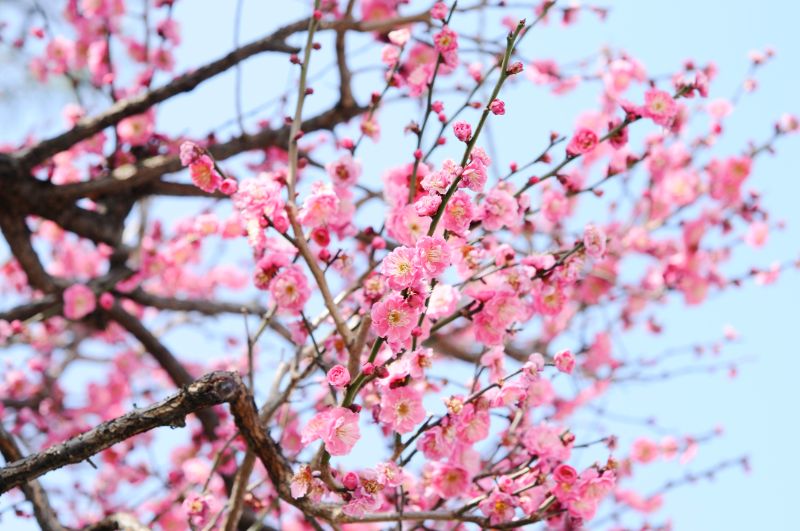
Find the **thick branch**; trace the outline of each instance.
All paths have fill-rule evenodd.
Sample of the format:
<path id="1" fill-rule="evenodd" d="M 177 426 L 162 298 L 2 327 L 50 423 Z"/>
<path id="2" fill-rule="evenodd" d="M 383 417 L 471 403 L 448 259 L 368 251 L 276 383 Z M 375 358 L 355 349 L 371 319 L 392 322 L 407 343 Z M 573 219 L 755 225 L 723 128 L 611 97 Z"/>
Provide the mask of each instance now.
<path id="1" fill-rule="evenodd" d="M 106 449 L 119 442 L 160 426 L 183 426 L 187 415 L 209 407 L 231 401 L 241 394 L 243 389 L 240 378 L 235 373 L 218 371 L 206 375 L 182 389 L 179 393 L 147 408 L 133 411 L 123 416 L 103 423 L 91 430 L 50 448 L 46 451 L 16 460 L 0 470 L 0 494 L 42 475 L 70 464 L 78 463 Z"/>

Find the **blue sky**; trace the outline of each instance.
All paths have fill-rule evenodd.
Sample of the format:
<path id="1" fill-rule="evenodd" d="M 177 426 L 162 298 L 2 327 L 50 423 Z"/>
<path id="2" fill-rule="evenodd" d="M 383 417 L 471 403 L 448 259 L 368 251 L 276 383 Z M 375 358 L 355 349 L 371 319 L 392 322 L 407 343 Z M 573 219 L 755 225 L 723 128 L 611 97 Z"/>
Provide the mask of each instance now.
<path id="1" fill-rule="evenodd" d="M 687 309 L 679 302 L 666 306 L 658 316 L 666 331 L 660 336 L 630 334 L 622 340 L 627 351 L 649 356 L 675 346 L 718 339 L 725 324 L 732 323 L 741 334 L 741 340 L 724 351 L 720 360 L 748 358 L 735 380 L 727 377 L 725 372 L 682 377 L 667 382 L 626 387 L 612 393 L 604 403 L 608 411 L 641 419 L 656 416 L 660 426 L 677 429 L 676 433 L 702 434 L 721 424 L 726 435 L 701 448 L 697 459 L 684 469 L 672 462 L 645 469 L 636 484 L 646 492 L 668 479 L 747 453 L 754 469 L 748 476 L 737 470 L 724 472 L 714 483 L 702 482 L 670 492 L 655 522 L 670 518 L 678 530 L 792 529 L 795 483 L 800 467 L 792 455 L 799 432 L 794 425 L 798 400 L 796 381 L 800 363 L 794 326 L 798 326 L 800 275 L 789 270 L 775 286 L 759 287 L 750 282 L 738 289 L 713 296 L 701 307 Z M 688 57 L 702 65 L 712 59 L 720 69 L 711 97 L 729 97 L 748 69 L 747 51 L 773 45 L 778 56 L 758 73 L 759 89 L 746 97 L 726 123 L 727 134 L 714 153 L 737 154 L 749 140 L 759 141 L 769 136 L 772 124 L 784 111 L 799 113 L 800 74 L 798 70 L 800 3 L 777 0 L 758 2 L 617 0 L 604 24 L 585 13 L 577 26 L 565 30 L 556 24 L 538 30 L 525 40 L 525 57 L 568 61 L 588 56 L 603 46 L 624 49 L 645 64 L 650 74 L 674 71 Z M 800 193 L 800 138 L 791 137 L 779 143 L 777 156 L 760 157 L 748 184 L 763 192 L 763 203 L 775 218 L 787 221 L 786 231 L 773 233 L 764 249 L 739 251 L 726 272 L 743 272 L 751 265 L 768 266 L 772 261 L 796 258 L 800 249 L 800 210 L 795 206 Z M 589 87 L 565 98 L 554 99 L 543 90 L 522 82 L 504 92 L 509 112 L 492 132 L 503 167 L 511 160 L 522 161 L 550 130 L 570 131 L 579 112 L 596 106 L 596 87 Z M 179 1 L 176 10 L 185 38 L 177 61 L 182 67 L 196 66 L 227 51 L 233 41 L 233 4 L 209 0 Z M 169 131 L 200 135 L 233 116 L 234 78 L 232 73 L 209 82 L 165 107 L 159 112 L 159 124 Z M 377 179 L 384 168 L 407 161 L 411 139 L 388 129 L 389 124 L 401 124 L 420 113 L 414 105 L 403 103 L 394 113 L 384 112 L 384 142 L 363 151 L 365 179 Z M 245 64 L 243 100 L 245 110 L 262 104 L 289 84 L 285 58 L 260 57 Z M 304 13 L 304 2 L 245 0 L 241 39 L 244 43 Z M 610 424 L 624 441 L 648 428 L 619 422 Z M 312 111 L 329 103 L 321 94 L 335 86 L 328 75 L 309 104 Z M 355 88 L 362 101 L 376 86 L 369 74 Z M 366 47 L 362 56 L 352 58 L 353 65 L 374 61 L 378 48 Z M 7 129 L 0 131 L 0 140 L 19 135 Z M 35 121 L 32 114 L 22 122 Z"/>

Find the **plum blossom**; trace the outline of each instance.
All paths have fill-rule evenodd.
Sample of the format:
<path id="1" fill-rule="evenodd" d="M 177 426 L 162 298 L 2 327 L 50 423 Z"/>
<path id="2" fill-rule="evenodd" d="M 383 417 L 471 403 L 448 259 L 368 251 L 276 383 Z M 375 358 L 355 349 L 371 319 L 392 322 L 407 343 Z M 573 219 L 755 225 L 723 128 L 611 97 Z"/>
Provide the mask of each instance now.
<path id="1" fill-rule="evenodd" d="M 310 296 L 311 292 L 305 275 L 300 267 L 295 264 L 285 268 L 275 275 L 269 284 L 269 290 L 281 310 L 289 313 L 298 314 L 303 308 Z"/>
<path id="2" fill-rule="evenodd" d="M 645 94 L 645 102 L 643 108 L 643 115 L 648 118 L 652 119 L 656 124 L 666 127 L 670 127 L 677 116 L 678 110 L 677 104 L 671 95 L 667 92 L 655 89 L 650 89 Z"/>
<path id="3" fill-rule="evenodd" d="M 350 383 L 351 375 L 346 367 L 337 364 L 330 369 L 327 374 L 327 382 L 332 386 L 340 389 L 346 387 Z"/>
<path id="4" fill-rule="evenodd" d="M 409 247 L 401 246 L 394 250 L 385 257 L 381 265 L 381 272 L 387 280 L 389 287 L 395 290 L 402 290 L 411 286 L 418 281 L 421 275 L 421 271 L 416 264 L 416 253 L 415 249 Z"/>
<path id="5" fill-rule="evenodd" d="M 425 410 L 422 404 L 422 397 L 419 392 L 408 386 L 386 390 L 382 395 L 381 404 L 380 421 L 398 433 L 407 433 L 411 431 L 424 420 L 426 415 Z"/>
<path id="6" fill-rule="evenodd" d="M 360 438 L 360 432 L 358 422 L 358 414 L 345 407 L 333 407 L 317 414 L 302 431 L 302 444 L 307 445 L 317 439 L 322 439 L 326 450 L 332 455 L 336 456 L 348 454 Z"/>
<path id="7" fill-rule="evenodd" d="M 417 324 L 417 320 L 419 315 L 419 309 L 411 307 L 398 293 L 393 293 L 373 306 L 371 314 L 374 328 L 377 334 L 391 342 L 401 342 L 407 340 L 410 336 L 413 329 Z"/>
<path id="8" fill-rule="evenodd" d="M 88 286 L 81 284 L 73 284 L 63 291 L 64 310 L 64 316 L 73 320 L 79 320 L 94 311 L 96 307 L 96 298 L 94 293 Z"/>

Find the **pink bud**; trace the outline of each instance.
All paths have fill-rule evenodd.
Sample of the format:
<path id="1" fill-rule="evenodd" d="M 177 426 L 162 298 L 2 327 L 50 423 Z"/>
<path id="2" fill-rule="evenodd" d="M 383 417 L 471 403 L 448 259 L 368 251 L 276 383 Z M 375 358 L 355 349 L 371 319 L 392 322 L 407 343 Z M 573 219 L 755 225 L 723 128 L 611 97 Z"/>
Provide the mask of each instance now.
<path id="1" fill-rule="evenodd" d="M 229 196 L 234 194 L 238 189 L 238 184 L 236 180 L 229 178 L 225 178 L 220 185 L 220 191 L 224 194 Z"/>
<path id="2" fill-rule="evenodd" d="M 343 477 L 342 482 L 345 488 L 349 490 L 354 490 L 358 487 L 359 483 L 359 478 L 357 474 L 353 472 L 349 472 Z"/>
<path id="3" fill-rule="evenodd" d="M 503 101 L 498 99 L 494 99 L 489 105 L 489 108 L 492 113 L 496 115 L 505 115 L 505 105 Z"/>

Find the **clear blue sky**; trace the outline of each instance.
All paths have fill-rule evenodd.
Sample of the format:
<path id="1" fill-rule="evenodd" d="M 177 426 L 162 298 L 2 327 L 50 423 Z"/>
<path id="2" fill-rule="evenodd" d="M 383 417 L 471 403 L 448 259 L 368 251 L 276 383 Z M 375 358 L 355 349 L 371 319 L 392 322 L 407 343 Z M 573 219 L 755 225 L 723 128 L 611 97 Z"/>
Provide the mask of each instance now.
<path id="1" fill-rule="evenodd" d="M 796 382 L 800 361 L 794 328 L 798 323 L 800 275 L 790 270 L 775 286 L 759 287 L 750 282 L 740 289 L 713 296 L 703 307 L 686 309 L 678 302 L 667 307 L 658 316 L 666 330 L 662 336 L 629 335 L 622 342 L 631 353 L 654 354 L 673 346 L 719 338 L 724 324 L 731 323 L 741 332 L 742 341 L 724 351 L 721 359 L 752 358 L 732 381 L 724 373 L 684 377 L 663 383 L 634 385 L 613 393 L 605 403 L 609 411 L 638 418 L 657 417 L 659 425 L 679 429 L 674 433 L 701 434 L 721 424 L 726 436 L 700 448 L 699 457 L 684 470 L 673 463 L 644 470 L 639 484 L 644 492 L 670 478 L 743 454 L 749 455 L 754 469 L 749 476 L 737 470 L 725 472 L 713 483 L 703 482 L 668 493 L 664 510 L 654 520 L 672 519 L 676 529 L 688 531 L 770 529 L 793 529 L 796 481 L 800 468 L 792 450 L 800 433 L 796 427 L 798 396 Z M 526 57 L 571 60 L 587 56 L 605 45 L 624 49 L 643 62 L 651 74 L 674 71 L 684 59 L 691 58 L 702 64 L 712 59 L 721 71 L 712 91 L 712 97 L 730 96 L 746 72 L 748 50 L 771 45 L 778 51 L 776 59 L 759 72 L 759 91 L 746 96 L 727 124 L 728 131 L 716 154 L 737 154 L 748 140 L 767 138 L 772 124 L 782 112 L 800 113 L 797 97 L 800 92 L 800 38 L 797 31 L 800 3 L 782 0 L 743 2 L 674 0 L 669 2 L 617 0 L 604 24 L 585 13 L 580 24 L 564 31 L 558 24 L 536 31 L 525 44 Z M 751 263 L 767 267 L 772 261 L 797 257 L 800 246 L 800 210 L 795 206 L 800 193 L 800 139 L 793 137 L 780 142 L 777 156 L 759 158 L 749 184 L 763 191 L 764 204 L 775 218 L 787 220 L 787 230 L 773 234 L 763 250 L 739 252 L 727 272 L 744 272 Z M 513 159 L 521 161 L 551 129 L 568 132 L 580 110 L 594 108 L 595 89 L 582 90 L 567 98 L 552 99 L 544 90 L 522 83 L 505 94 L 509 113 L 493 132 L 503 166 Z M 179 66 L 196 66 L 227 51 L 233 40 L 233 2 L 198 0 L 177 2 L 177 17 L 182 23 L 184 42 L 179 57 Z M 163 108 L 158 122 L 168 130 L 200 135 L 233 116 L 233 74 L 212 81 Z M 246 42 L 304 13 L 304 1 L 245 0 L 241 42 Z M 256 107 L 285 86 L 285 58 L 261 58 L 248 62 L 244 69 L 244 109 Z M 376 179 L 385 167 L 407 161 L 411 140 L 385 128 L 385 142 L 363 152 L 366 178 Z M 383 113 L 385 125 L 403 123 L 420 113 L 407 104 L 394 114 Z M 647 428 L 615 422 L 614 428 L 624 441 Z M 362 101 L 376 84 L 368 83 L 356 87 Z M 374 49 L 365 51 L 364 61 L 375 58 Z M 319 94 L 335 85 L 316 84 Z M 322 95 L 310 105 L 325 105 Z M 0 140 L 16 135 L 1 131 Z M 396 145 L 409 147 L 401 152 Z"/>

